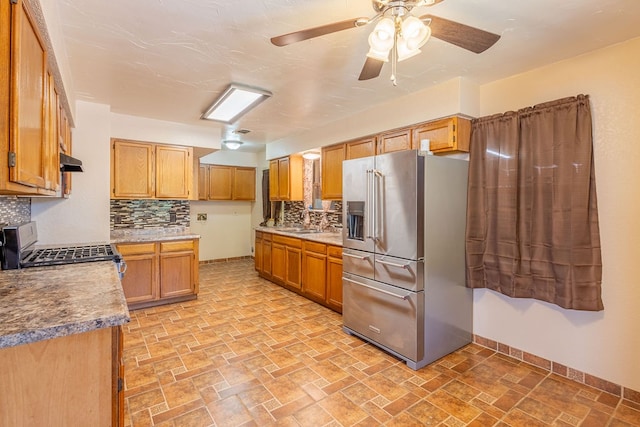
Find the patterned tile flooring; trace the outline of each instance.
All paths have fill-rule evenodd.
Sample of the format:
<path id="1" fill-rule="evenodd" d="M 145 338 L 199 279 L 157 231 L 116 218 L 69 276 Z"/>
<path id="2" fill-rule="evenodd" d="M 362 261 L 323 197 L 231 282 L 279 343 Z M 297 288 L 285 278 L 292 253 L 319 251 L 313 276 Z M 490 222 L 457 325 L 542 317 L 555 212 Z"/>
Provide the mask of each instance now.
<path id="1" fill-rule="evenodd" d="M 341 331 L 340 315 L 258 277 L 249 259 L 201 266 L 199 300 L 131 312 L 132 320 L 125 328 L 125 426 L 447 426 L 640 426 L 640 405 L 574 382 L 480 346 L 471 344 L 418 371 L 411 370 L 397 359 Z"/>

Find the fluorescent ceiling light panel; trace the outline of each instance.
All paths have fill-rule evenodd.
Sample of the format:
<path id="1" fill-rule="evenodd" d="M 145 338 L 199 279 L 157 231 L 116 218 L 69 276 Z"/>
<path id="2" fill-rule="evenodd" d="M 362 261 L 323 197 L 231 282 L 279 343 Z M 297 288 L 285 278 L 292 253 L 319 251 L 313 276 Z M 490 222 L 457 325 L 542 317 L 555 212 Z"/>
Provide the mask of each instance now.
<path id="1" fill-rule="evenodd" d="M 235 84 L 231 84 L 224 92 L 206 111 L 201 117 L 203 119 L 218 121 L 223 123 L 230 124 L 236 121 L 244 114 L 257 105 L 271 96 L 270 92 L 263 90 Z"/>

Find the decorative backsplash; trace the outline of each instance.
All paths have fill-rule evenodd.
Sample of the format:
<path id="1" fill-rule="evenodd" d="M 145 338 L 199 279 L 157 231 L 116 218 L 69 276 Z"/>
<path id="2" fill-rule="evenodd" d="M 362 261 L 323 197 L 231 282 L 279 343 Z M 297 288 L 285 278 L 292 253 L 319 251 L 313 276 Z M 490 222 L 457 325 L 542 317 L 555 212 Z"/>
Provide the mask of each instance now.
<path id="1" fill-rule="evenodd" d="M 164 227 L 190 227 L 190 208 L 189 201 L 185 200 L 111 200 L 110 205 L 110 229 L 142 229 Z"/>
<path id="2" fill-rule="evenodd" d="M 31 198 L 4 197 L 0 197 L 0 223 L 13 224 L 17 224 L 30 221 L 31 219 Z"/>
<path id="3" fill-rule="evenodd" d="M 314 227 L 320 224 L 323 214 L 326 213 L 329 226 L 336 227 L 334 228 L 342 227 L 342 202 L 337 201 L 332 203 L 330 201 L 331 210 L 322 211 L 316 210 L 310 210 L 309 213 L 310 226 Z M 302 224 L 304 219 L 303 215 L 305 210 L 305 202 L 297 201 L 292 202 L 284 202 L 284 224 Z"/>

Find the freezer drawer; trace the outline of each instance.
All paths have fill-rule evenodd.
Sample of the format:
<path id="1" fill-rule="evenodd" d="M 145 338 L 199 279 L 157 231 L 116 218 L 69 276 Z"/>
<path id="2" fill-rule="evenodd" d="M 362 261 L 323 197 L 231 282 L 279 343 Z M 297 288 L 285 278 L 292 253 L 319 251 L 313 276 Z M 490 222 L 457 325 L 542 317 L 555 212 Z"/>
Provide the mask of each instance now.
<path id="1" fill-rule="evenodd" d="M 343 248 L 342 256 L 343 260 L 343 271 L 367 278 L 374 279 L 374 254 L 362 251 L 351 249 Z"/>
<path id="2" fill-rule="evenodd" d="M 420 261 L 410 260 L 382 255 L 375 255 L 374 272 L 374 280 L 412 291 L 420 291 L 424 289 L 424 262 Z"/>
<path id="3" fill-rule="evenodd" d="M 416 361 L 423 359 L 424 349 L 424 292 L 413 292 L 380 283 L 375 281 L 344 273 L 343 278 L 343 320 L 344 326 L 378 346 L 388 349 L 404 358 Z"/>

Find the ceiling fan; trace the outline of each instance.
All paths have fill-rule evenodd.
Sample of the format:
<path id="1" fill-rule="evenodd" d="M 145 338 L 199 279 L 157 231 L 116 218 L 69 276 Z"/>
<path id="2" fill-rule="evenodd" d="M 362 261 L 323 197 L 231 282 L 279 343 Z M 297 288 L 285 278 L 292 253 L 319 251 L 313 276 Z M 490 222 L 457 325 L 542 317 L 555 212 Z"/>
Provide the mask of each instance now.
<path id="1" fill-rule="evenodd" d="M 277 46 L 286 46 L 290 44 L 340 31 L 375 23 L 377 24 L 369 37 L 370 50 L 358 80 L 368 80 L 379 76 L 383 65 L 391 57 L 392 66 L 391 79 L 394 85 L 396 84 L 396 67 L 398 62 L 420 53 L 420 49 L 431 36 L 473 52 L 480 53 L 492 46 L 499 40 L 500 36 L 477 28 L 428 14 L 417 17 L 410 14 L 415 7 L 432 6 L 444 0 L 372 0 L 372 6 L 376 13 L 373 17 L 359 17 L 293 32 L 271 38 L 271 42 Z"/>

